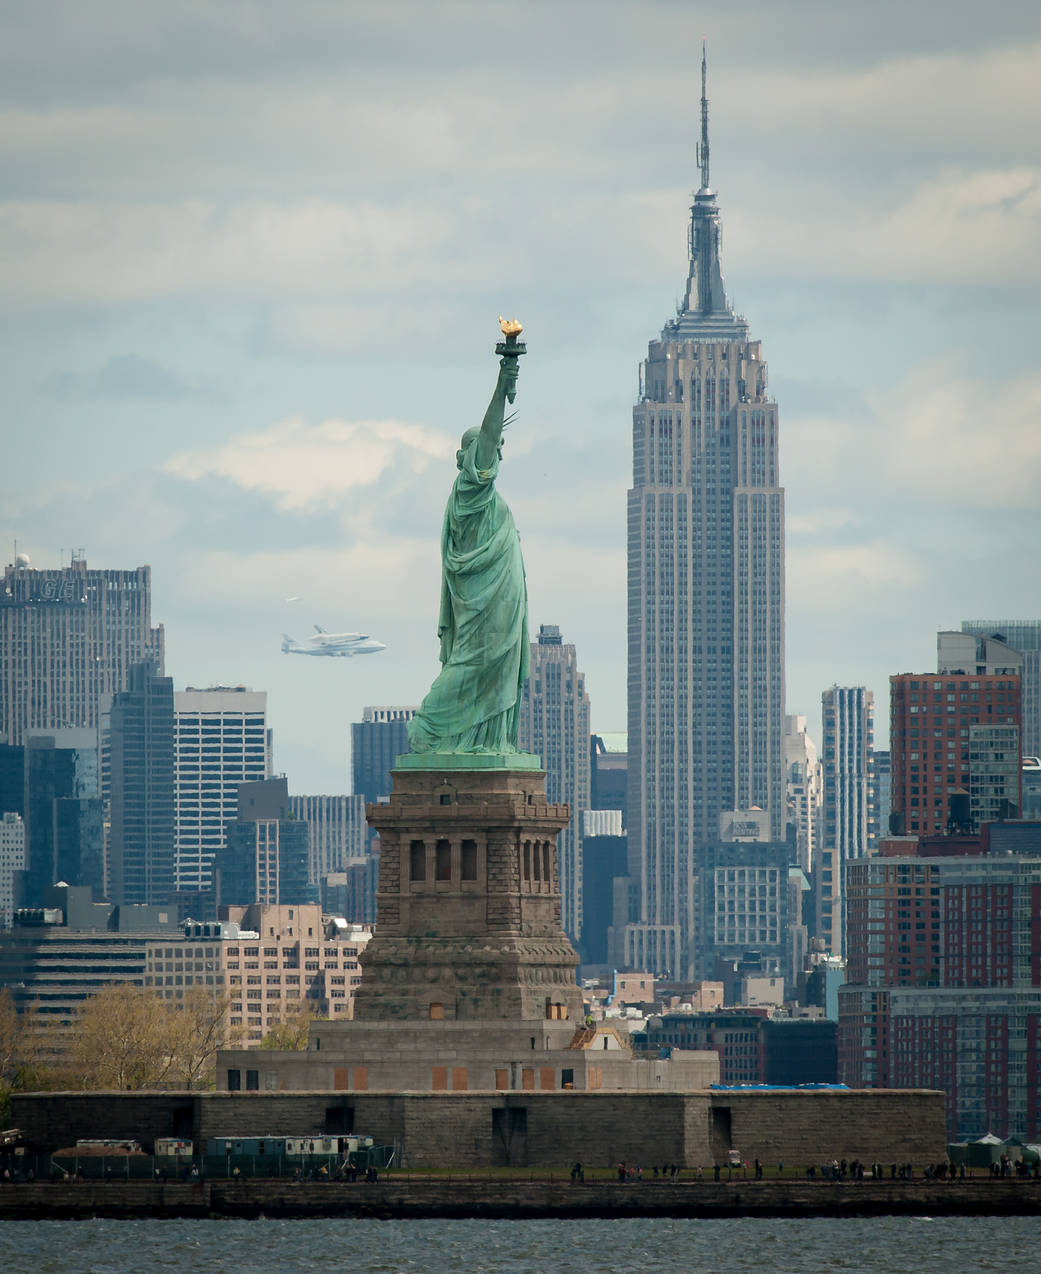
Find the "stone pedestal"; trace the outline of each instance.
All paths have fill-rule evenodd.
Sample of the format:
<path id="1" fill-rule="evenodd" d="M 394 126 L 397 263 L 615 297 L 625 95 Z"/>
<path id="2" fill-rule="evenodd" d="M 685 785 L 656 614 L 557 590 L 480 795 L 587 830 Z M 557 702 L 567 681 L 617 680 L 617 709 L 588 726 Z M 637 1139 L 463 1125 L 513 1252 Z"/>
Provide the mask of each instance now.
<path id="1" fill-rule="evenodd" d="M 526 768 L 455 768 L 421 769 L 414 758 L 394 771 L 394 787 L 389 804 L 367 806 L 367 819 L 380 835 L 380 869 L 376 934 L 360 956 L 364 974 L 354 1000 L 355 1021 L 452 1020 L 513 1022 L 543 1019 L 582 1022 L 582 999 L 574 975 L 579 959 L 561 928 L 556 838 L 569 819 L 568 806 L 547 804 L 543 771 Z"/>

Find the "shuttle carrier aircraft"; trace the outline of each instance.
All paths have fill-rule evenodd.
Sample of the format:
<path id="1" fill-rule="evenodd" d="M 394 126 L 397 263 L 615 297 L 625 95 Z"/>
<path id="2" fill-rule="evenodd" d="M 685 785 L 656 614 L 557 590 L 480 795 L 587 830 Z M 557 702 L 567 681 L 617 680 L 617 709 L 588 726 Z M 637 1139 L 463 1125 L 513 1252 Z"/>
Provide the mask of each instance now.
<path id="1" fill-rule="evenodd" d="M 284 633 L 281 649 L 283 653 L 333 657 L 351 657 L 358 655 L 377 653 L 386 649 L 385 644 L 367 635 L 358 633 L 329 633 L 315 624 L 315 634 L 299 642 Z"/>

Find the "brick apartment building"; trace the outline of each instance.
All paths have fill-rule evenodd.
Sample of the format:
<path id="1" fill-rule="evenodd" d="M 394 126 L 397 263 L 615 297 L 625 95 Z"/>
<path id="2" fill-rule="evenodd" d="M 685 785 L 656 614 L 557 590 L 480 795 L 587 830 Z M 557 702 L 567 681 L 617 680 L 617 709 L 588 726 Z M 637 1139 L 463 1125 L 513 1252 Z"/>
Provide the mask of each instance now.
<path id="1" fill-rule="evenodd" d="M 979 835 L 883 841 L 878 857 L 852 863 L 848 870 L 848 983 L 839 990 L 839 1077 L 855 1088 L 942 1088 L 947 1094 L 948 1136 L 959 1140 L 987 1133 L 1033 1139 L 1041 1135 L 1041 1070 L 1038 1065 L 1041 1018 L 1041 823 L 986 824 Z"/>
<path id="2" fill-rule="evenodd" d="M 891 677 L 891 755 L 892 811 L 907 834 L 935 835 L 944 833 L 952 816 L 955 824 L 968 829 L 999 817 L 1016 817 L 1021 807 L 1021 774 L 1020 751 L 1021 705 L 1020 679 L 1017 675 L 939 674 L 902 674 Z M 968 808 L 960 808 L 957 798 L 961 793 Z"/>

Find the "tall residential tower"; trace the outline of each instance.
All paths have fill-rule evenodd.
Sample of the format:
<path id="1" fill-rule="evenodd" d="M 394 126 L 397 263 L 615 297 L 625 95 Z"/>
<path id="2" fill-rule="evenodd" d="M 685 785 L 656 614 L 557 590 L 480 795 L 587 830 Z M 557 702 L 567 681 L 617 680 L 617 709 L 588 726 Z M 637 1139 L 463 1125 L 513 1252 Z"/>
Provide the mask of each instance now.
<path id="1" fill-rule="evenodd" d="M 574 645 L 563 641 L 558 625 L 543 625 L 531 649 L 531 671 L 522 693 L 519 716 L 518 742 L 522 749 L 540 755 L 546 774 L 547 800 L 570 806 L 570 821 L 558 836 L 558 863 L 560 878 L 562 928 L 576 945 L 580 941 L 583 925 L 583 892 L 582 813 L 590 807 L 590 703 Z"/>
<path id="2" fill-rule="evenodd" d="M 633 485 L 628 498 L 629 854 L 640 897 L 640 921 L 627 926 L 620 958 L 626 965 L 684 977 L 691 975 L 699 847 L 716 841 L 722 812 L 757 807 L 769 812 L 770 839 L 782 840 L 785 828 L 784 681 L 784 494 L 779 484 L 777 407 L 767 393 L 767 371 L 760 347 L 725 295 L 720 260 L 720 216 L 709 178 L 708 110 L 703 54 L 700 163 L 701 183 L 691 210 L 688 280 L 680 309 L 649 347 L 633 417 Z"/>
<path id="3" fill-rule="evenodd" d="M 816 896 L 816 935 L 824 940 L 827 950 L 834 955 L 845 955 L 845 877 L 847 864 L 873 853 L 878 834 L 873 765 L 874 720 L 874 693 L 863 687 L 840 687 L 836 685 L 822 693 L 823 751 L 823 790 L 821 854 L 814 873 Z"/>

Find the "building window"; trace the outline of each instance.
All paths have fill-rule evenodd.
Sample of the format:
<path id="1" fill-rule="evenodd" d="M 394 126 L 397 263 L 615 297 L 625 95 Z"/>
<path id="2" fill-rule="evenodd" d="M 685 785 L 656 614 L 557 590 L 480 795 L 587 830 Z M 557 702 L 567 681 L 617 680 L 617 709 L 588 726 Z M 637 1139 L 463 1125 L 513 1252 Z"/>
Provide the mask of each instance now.
<path id="1" fill-rule="evenodd" d="M 436 880 L 440 882 L 447 882 L 451 880 L 451 846 L 449 841 L 444 839 L 436 841 Z"/>
<path id="2" fill-rule="evenodd" d="M 477 881 L 477 845 L 475 840 L 463 840 L 461 847 L 461 880 L 466 881 Z"/>
<path id="3" fill-rule="evenodd" d="M 424 881 L 426 877 L 426 855 L 424 842 L 419 840 L 412 840 L 410 847 L 410 880 L 414 882 L 419 881 Z"/>

